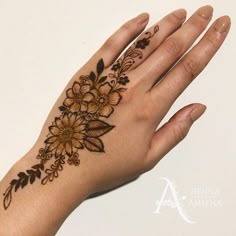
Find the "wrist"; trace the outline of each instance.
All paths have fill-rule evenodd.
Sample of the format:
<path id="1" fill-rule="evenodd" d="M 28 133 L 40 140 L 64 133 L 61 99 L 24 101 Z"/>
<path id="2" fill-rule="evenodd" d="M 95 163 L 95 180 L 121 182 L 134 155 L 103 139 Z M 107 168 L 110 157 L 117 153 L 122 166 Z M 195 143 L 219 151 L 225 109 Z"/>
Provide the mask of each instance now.
<path id="1" fill-rule="evenodd" d="M 41 146 L 37 144 L 11 168 L 1 182 L 0 187 L 1 193 L 4 193 L 11 185 L 12 180 L 14 179 L 20 183 L 14 184 L 13 183 L 12 189 L 7 199 L 1 194 L 1 199 L 7 207 L 7 209 L 1 208 L 0 211 L 0 217 L 1 225 L 6 225 L 7 229 L 11 225 L 15 224 L 16 218 L 18 223 L 15 232 L 26 232 L 35 236 L 35 232 L 40 232 L 44 235 L 54 235 L 68 215 L 90 195 L 91 191 L 91 187 L 87 177 L 87 171 L 80 167 L 79 169 L 75 166 L 62 165 L 63 171 L 58 170 L 57 176 L 56 176 L 53 181 L 48 180 L 46 184 L 42 184 L 42 180 L 46 177 L 46 170 L 50 168 L 54 161 L 49 161 L 43 164 L 43 168 L 32 168 L 36 165 L 40 165 L 40 160 L 36 158 L 38 154 L 38 150 Z M 29 218 L 30 217 L 31 224 L 28 224 Z M 18 184 L 20 187 L 15 187 Z M 3 224 L 4 221 L 7 224 Z M 11 201 L 9 205 L 7 204 Z"/>

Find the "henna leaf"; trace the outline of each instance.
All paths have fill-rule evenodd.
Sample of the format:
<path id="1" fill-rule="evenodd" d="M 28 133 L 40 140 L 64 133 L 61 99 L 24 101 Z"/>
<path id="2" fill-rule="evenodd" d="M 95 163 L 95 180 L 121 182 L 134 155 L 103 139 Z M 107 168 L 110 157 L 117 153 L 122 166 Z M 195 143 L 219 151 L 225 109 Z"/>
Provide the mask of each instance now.
<path id="1" fill-rule="evenodd" d="M 28 176 L 23 172 L 19 172 L 18 175 L 19 178 L 25 178 L 25 176 Z"/>
<path id="2" fill-rule="evenodd" d="M 34 170 L 30 169 L 32 170 L 26 170 L 26 172 L 30 175 L 34 175 L 35 171 L 34 173 Z"/>
<path id="3" fill-rule="evenodd" d="M 25 172 L 19 172 L 18 175 L 19 179 L 13 179 L 10 184 L 13 188 L 14 185 L 15 189 L 15 193 L 21 186 L 22 189 L 28 184 L 29 180 L 31 184 L 35 181 L 36 177 L 40 179 L 41 177 L 41 173 L 40 169 L 43 170 L 44 170 L 44 165 L 42 164 L 37 164 L 31 167 L 33 169 L 26 170 L 26 174 Z"/>
<path id="4" fill-rule="evenodd" d="M 141 54 L 143 53 L 138 50 L 134 50 L 128 55 L 133 58 L 140 57 L 141 60 L 143 54 Z"/>
<path id="5" fill-rule="evenodd" d="M 159 26 L 157 24 L 154 28 L 154 34 L 158 32 L 159 30 Z"/>
<path id="6" fill-rule="evenodd" d="M 36 175 L 31 175 L 30 178 L 30 182 L 31 184 L 34 183 L 35 179 L 36 179 L 35 176 Z"/>
<path id="7" fill-rule="evenodd" d="M 39 164 L 39 169 L 44 170 L 44 165 L 43 164 Z"/>
<path id="8" fill-rule="evenodd" d="M 99 120 L 92 120 L 94 121 L 90 121 L 87 125 L 86 131 L 86 135 L 89 137 L 99 137 L 110 131 L 110 130 L 114 128 L 115 127 L 108 124 L 103 121 Z"/>
<path id="9" fill-rule="evenodd" d="M 97 64 L 97 74 L 99 75 L 103 72 L 104 68 L 104 63 L 103 59 L 100 59 L 98 63 Z"/>
<path id="10" fill-rule="evenodd" d="M 37 164 L 31 167 L 32 168 L 36 170 L 39 169 L 44 170 L 44 165 L 42 164 Z"/>
<path id="11" fill-rule="evenodd" d="M 30 168 L 37 169 L 39 168 L 39 164 L 37 164 L 33 166 Z"/>
<path id="12" fill-rule="evenodd" d="M 13 179 L 10 183 L 10 185 L 15 185 L 16 184 L 18 180 L 17 179 Z"/>
<path id="13" fill-rule="evenodd" d="M 68 109 L 64 106 L 60 106 L 59 108 L 60 112 L 61 110 L 62 112 L 67 110 Z"/>
<path id="14" fill-rule="evenodd" d="M 92 71 L 91 72 L 89 76 L 89 79 L 93 81 L 95 81 L 96 77 L 95 73 Z"/>
<path id="15" fill-rule="evenodd" d="M 3 200 L 4 209 L 7 209 L 9 206 L 12 200 L 12 188 L 14 187 L 10 186 L 9 186 L 3 195 L 4 195 L 4 202 Z"/>
<path id="16" fill-rule="evenodd" d="M 133 61 L 127 61 L 122 68 L 121 73 L 123 73 L 127 71 L 134 63 Z"/>
<path id="17" fill-rule="evenodd" d="M 90 151 L 95 152 L 104 152 L 104 146 L 102 142 L 99 138 L 88 137 L 84 140 L 84 144 L 86 148 Z"/>
<path id="18" fill-rule="evenodd" d="M 102 83 L 106 81 L 107 77 L 108 76 L 104 76 L 99 79 L 98 83 Z"/>
<path id="19" fill-rule="evenodd" d="M 35 172 L 35 176 L 39 178 L 41 178 L 41 173 L 39 169 L 38 168 Z"/>
<path id="20" fill-rule="evenodd" d="M 27 175 L 25 177 L 21 182 L 21 186 L 22 190 L 27 184 L 28 182 L 28 178 L 29 179 Z"/>
<path id="21" fill-rule="evenodd" d="M 49 177 L 49 175 L 48 175 L 42 179 L 41 184 L 45 185 L 48 181 Z"/>
<path id="22" fill-rule="evenodd" d="M 21 179 L 19 179 L 15 185 L 15 193 L 17 191 L 20 186 L 21 183 Z"/>

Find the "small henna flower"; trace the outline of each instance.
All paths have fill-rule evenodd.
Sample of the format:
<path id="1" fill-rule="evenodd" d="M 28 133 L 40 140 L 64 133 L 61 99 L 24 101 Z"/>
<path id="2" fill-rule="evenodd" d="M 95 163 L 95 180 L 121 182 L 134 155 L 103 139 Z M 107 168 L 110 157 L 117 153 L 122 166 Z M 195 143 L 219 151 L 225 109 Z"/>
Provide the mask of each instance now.
<path id="1" fill-rule="evenodd" d="M 112 86 L 107 82 L 103 84 L 97 89 L 92 89 L 90 92 L 94 94 L 95 99 L 91 101 L 88 105 L 88 110 L 86 110 L 90 113 L 94 113 L 98 112 L 100 116 L 107 117 L 109 117 L 112 113 L 114 109 L 113 110 L 113 106 L 117 106 L 120 101 L 122 97 L 121 96 L 118 91 L 112 91 Z"/>
<path id="2" fill-rule="evenodd" d="M 73 152 L 72 156 L 69 157 L 67 161 L 69 165 L 73 165 L 78 166 L 80 164 L 79 155 L 80 154 L 74 153 Z"/>
<path id="3" fill-rule="evenodd" d="M 95 96 L 91 93 L 90 92 L 90 88 L 91 88 L 89 84 L 85 84 L 81 85 L 80 83 L 76 82 L 75 81 L 72 87 L 73 88 L 68 89 L 67 92 L 67 97 L 64 101 L 63 105 L 67 107 L 69 107 L 71 112 L 85 111 L 87 110 L 88 102 L 90 102 L 94 97 Z"/>
<path id="4" fill-rule="evenodd" d="M 72 114 L 65 114 L 61 117 L 59 118 L 55 118 L 55 121 L 52 126 L 49 127 L 50 135 L 45 141 L 45 142 L 48 146 L 48 151 L 50 152 L 55 151 L 55 156 L 59 156 L 65 153 L 70 156 L 71 156 L 74 150 L 80 149 L 84 148 L 82 143 L 85 136 L 85 129 L 86 127 L 81 117 L 76 117 L 78 116 L 74 113 Z"/>
<path id="5" fill-rule="evenodd" d="M 93 113 L 84 112 L 80 112 L 78 113 L 80 117 L 86 121 L 95 120 L 99 118 L 99 114 L 97 113 L 95 113 L 91 114 Z"/>
<path id="6" fill-rule="evenodd" d="M 49 152 L 47 148 L 40 148 L 38 154 L 36 158 L 39 159 L 41 159 L 43 163 L 44 163 L 52 158 L 53 155 Z"/>
<path id="7" fill-rule="evenodd" d="M 138 41 L 137 42 L 135 47 L 137 48 L 144 49 L 145 49 L 145 47 L 149 45 L 150 41 L 146 38 L 144 38 Z"/>
<path id="8" fill-rule="evenodd" d="M 121 64 L 118 62 L 112 66 L 111 70 L 116 71 L 121 68 Z"/>
<path id="9" fill-rule="evenodd" d="M 123 76 L 119 77 L 117 81 L 119 84 L 126 85 L 129 81 L 128 76 L 124 76 L 122 77 Z"/>

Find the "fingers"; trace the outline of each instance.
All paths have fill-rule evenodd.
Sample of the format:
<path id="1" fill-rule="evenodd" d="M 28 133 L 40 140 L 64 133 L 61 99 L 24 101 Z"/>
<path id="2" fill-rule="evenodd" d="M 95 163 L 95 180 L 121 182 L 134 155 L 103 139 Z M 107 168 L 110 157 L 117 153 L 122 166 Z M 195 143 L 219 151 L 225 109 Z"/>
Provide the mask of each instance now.
<path id="1" fill-rule="evenodd" d="M 126 61 L 130 61 L 129 67 L 127 67 L 125 71 L 129 71 L 135 68 L 145 61 L 161 44 L 166 38 L 180 27 L 186 18 L 186 11 L 182 8 L 171 13 L 166 16 L 156 24 L 151 27 L 141 34 L 124 54 L 119 58 L 118 63 L 122 64 Z M 132 52 L 134 53 L 127 53 Z"/>
<path id="2" fill-rule="evenodd" d="M 89 62 L 90 64 L 94 62 L 96 64 L 102 57 L 103 59 L 106 67 L 110 66 L 117 58 L 127 45 L 138 35 L 142 32 L 147 24 L 149 19 L 149 15 L 147 13 L 143 13 L 138 16 L 134 18 L 127 22 L 118 29 L 113 35 L 109 37 L 103 45 L 95 54 Z"/>
<path id="3" fill-rule="evenodd" d="M 164 156 L 180 142 L 185 138 L 189 130 L 194 122 L 205 112 L 206 106 L 199 104 L 192 104 L 183 108 L 179 111 L 165 124 L 158 130 L 153 135 L 145 164 L 145 171 L 149 170 L 155 166 Z"/>
<path id="4" fill-rule="evenodd" d="M 193 80 L 205 67 L 209 62 L 215 54 L 222 44 L 226 37 L 230 27 L 230 18 L 227 16 L 225 16 L 220 18 L 215 22 L 202 39 L 186 56 L 182 58 L 180 62 L 174 67 L 158 85 L 152 88 L 150 92 L 151 96 L 154 101 L 158 101 L 158 105 L 159 109 L 163 111 L 163 116 L 164 116 L 178 96 L 180 95 Z"/>
<path id="5" fill-rule="evenodd" d="M 157 79 L 161 77 L 189 48 L 204 30 L 207 26 L 211 20 L 213 8 L 209 6 L 205 6 L 196 11 L 184 25 L 163 42 L 161 46 L 141 65 L 133 71 L 140 76 L 139 77 L 144 80 L 144 84 L 142 81 L 142 86 L 146 85 L 148 90 L 157 80 Z M 147 80 L 143 79 L 145 78 L 150 78 Z"/>

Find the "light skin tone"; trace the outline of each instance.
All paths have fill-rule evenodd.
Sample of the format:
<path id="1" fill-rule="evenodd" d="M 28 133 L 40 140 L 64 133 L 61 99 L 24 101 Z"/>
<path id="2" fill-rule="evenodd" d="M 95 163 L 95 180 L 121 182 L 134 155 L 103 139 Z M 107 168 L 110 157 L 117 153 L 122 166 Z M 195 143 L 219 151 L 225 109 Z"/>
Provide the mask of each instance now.
<path id="1" fill-rule="evenodd" d="M 75 83 L 81 75 L 89 75 L 91 71 L 95 71 L 99 61 L 105 65 L 99 66 L 104 76 L 115 73 L 114 65 L 117 65 L 118 57 L 124 58 L 124 48 L 135 38 L 135 45 L 142 57 L 136 57 L 134 63 L 124 72 L 128 79 L 123 87 L 128 89 L 120 93 L 119 103 L 114 94 L 108 110 L 100 110 L 101 120 L 111 127 L 101 138 L 105 150 L 93 151 L 83 141 L 84 149 L 77 148 L 80 162 L 79 166 L 63 165 L 63 170 L 56 179 L 43 185 L 37 179 L 32 185 L 28 184 L 24 189 L 20 189 L 16 192 L 12 191 L 13 201 L 5 203 L 5 208 L 0 206 L 0 235 L 54 235 L 71 212 L 87 198 L 93 194 L 109 190 L 126 183 L 155 167 L 157 163 L 185 137 L 194 122 L 203 114 L 206 109 L 205 105 L 198 103 L 187 105 L 176 113 L 167 123 L 159 128 L 159 124 L 174 102 L 188 86 L 206 66 L 225 40 L 230 28 L 230 17 L 222 16 L 215 21 L 196 46 L 185 55 L 184 54 L 207 27 L 211 20 L 213 11 L 212 7 L 206 6 L 199 9 L 186 21 L 186 10 L 181 9 L 171 13 L 154 25 L 144 31 L 150 15 L 144 13 L 126 23 L 107 40 L 104 44 L 94 55 L 71 79 L 52 109 L 44 125 L 37 141 L 30 151 L 14 165 L 0 183 L 1 201 L 5 201 L 3 195 L 12 180 L 16 178 L 18 173 L 26 171 L 38 162 L 36 158 L 40 148 L 44 147 L 47 136 L 56 117 L 62 117 L 62 112 L 57 108 L 66 103 L 72 111 L 72 100 L 66 100 L 75 89 Z M 151 33 L 148 45 L 140 45 L 139 41 L 147 37 L 146 31 Z M 65 155 L 67 159 L 72 153 L 66 146 L 59 156 Z M 49 153 L 56 156 L 56 148 Z M 49 168 L 52 163 L 45 163 L 45 168 Z M 68 115 L 71 120 L 76 113 Z M 158 31 L 154 33 L 155 29 L 158 25 Z M 91 110 L 95 109 L 91 104 Z"/>

